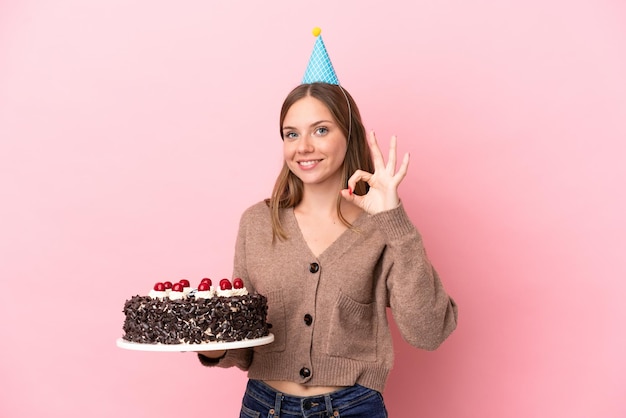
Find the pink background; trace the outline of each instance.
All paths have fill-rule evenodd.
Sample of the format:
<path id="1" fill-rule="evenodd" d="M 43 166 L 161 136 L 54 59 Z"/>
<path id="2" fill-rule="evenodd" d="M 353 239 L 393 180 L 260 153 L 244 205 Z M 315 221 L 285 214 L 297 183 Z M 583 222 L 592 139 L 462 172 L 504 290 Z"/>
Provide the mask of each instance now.
<path id="1" fill-rule="evenodd" d="M 0 306 L 0 417 L 236 417 L 246 375 L 236 370 L 207 370 L 191 354 L 131 352 L 117 348 L 126 297 L 147 291 L 155 281 L 230 276 L 237 221 L 243 209 L 268 195 L 282 160 L 277 111 L 286 93 L 300 81 L 313 44 L 311 28 L 320 25 L 341 82 L 356 97 L 368 128 L 375 129 L 385 147 L 391 134 L 398 134 L 401 152 L 411 152 L 412 164 L 401 191 L 407 209 L 424 236 L 430 256 L 460 307 L 459 328 L 436 353 L 414 350 L 396 335 L 396 364 L 385 393 L 391 417 L 422 417 L 626 417 L 626 344 L 624 328 L 626 212 L 626 7 L 624 1 L 315 1 L 185 1 L 105 0 L 47 2 L 7 0 L 0 3 L 0 268 L 4 294 Z"/>

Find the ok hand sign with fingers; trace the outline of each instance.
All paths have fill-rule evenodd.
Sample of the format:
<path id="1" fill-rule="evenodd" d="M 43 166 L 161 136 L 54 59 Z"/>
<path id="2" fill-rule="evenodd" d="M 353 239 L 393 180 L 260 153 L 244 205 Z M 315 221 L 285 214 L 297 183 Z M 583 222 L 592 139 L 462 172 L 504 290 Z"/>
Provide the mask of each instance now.
<path id="1" fill-rule="evenodd" d="M 341 191 L 342 196 L 348 201 L 358 206 L 369 214 L 373 214 L 387 210 L 395 209 L 400 203 L 397 188 L 406 175 L 408 169 L 409 159 L 409 153 L 405 154 L 398 170 L 396 172 L 396 152 L 397 138 L 392 136 L 389 150 L 388 161 L 386 165 L 381 151 L 376 139 L 373 130 L 368 137 L 368 143 L 374 165 L 374 173 L 369 173 L 362 170 L 358 170 L 348 179 L 348 188 Z M 368 183 L 370 187 L 368 192 L 363 196 L 359 196 L 352 193 L 356 185 L 360 181 L 364 181 Z"/>

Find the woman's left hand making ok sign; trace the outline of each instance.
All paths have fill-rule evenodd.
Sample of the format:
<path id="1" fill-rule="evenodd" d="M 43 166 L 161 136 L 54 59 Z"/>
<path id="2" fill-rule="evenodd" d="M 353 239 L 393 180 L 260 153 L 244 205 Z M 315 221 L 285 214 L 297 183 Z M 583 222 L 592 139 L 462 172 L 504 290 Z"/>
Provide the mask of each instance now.
<path id="1" fill-rule="evenodd" d="M 358 206 L 369 214 L 373 214 L 387 210 L 395 209 L 400 203 L 397 188 L 406 175 L 408 169 L 409 159 L 409 153 L 405 154 L 398 170 L 396 171 L 397 150 L 396 152 L 397 138 L 393 135 L 391 139 L 387 164 L 385 164 L 383 156 L 373 130 L 368 137 L 368 142 L 374 166 L 374 173 L 369 173 L 362 170 L 358 170 L 348 179 L 348 188 L 341 191 L 342 196 L 348 201 Z M 369 190 L 366 195 L 361 196 L 354 194 L 355 186 L 360 181 L 366 181 L 369 185 Z"/>

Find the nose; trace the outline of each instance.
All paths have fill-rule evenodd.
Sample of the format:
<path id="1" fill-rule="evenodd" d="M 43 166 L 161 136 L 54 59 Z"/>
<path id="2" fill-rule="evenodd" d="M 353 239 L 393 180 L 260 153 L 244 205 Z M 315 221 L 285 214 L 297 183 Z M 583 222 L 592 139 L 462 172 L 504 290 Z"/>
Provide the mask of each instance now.
<path id="1" fill-rule="evenodd" d="M 312 152 L 314 148 L 313 143 L 313 138 L 312 138 L 308 135 L 303 135 L 298 142 L 297 152 L 300 153 L 308 153 Z"/>

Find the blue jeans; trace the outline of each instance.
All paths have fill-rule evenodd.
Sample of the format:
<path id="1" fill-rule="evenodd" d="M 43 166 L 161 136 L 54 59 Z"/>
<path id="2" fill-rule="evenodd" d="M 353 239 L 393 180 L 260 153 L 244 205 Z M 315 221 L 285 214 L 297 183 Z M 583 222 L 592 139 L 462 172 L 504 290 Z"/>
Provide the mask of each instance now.
<path id="1" fill-rule="evenodd" d="M 357 385 L 322 395 L 307 397 L 301 397 L 282 394 L 261 381 L 249 379 L 243 400 L 240 418 L 282 418 L 295 417 L 318 418 L 326 417 L 353 418 L 363 417 L 372 418 L 387 418 L 387 413 L 381 394 L 374 390 Z"/>

